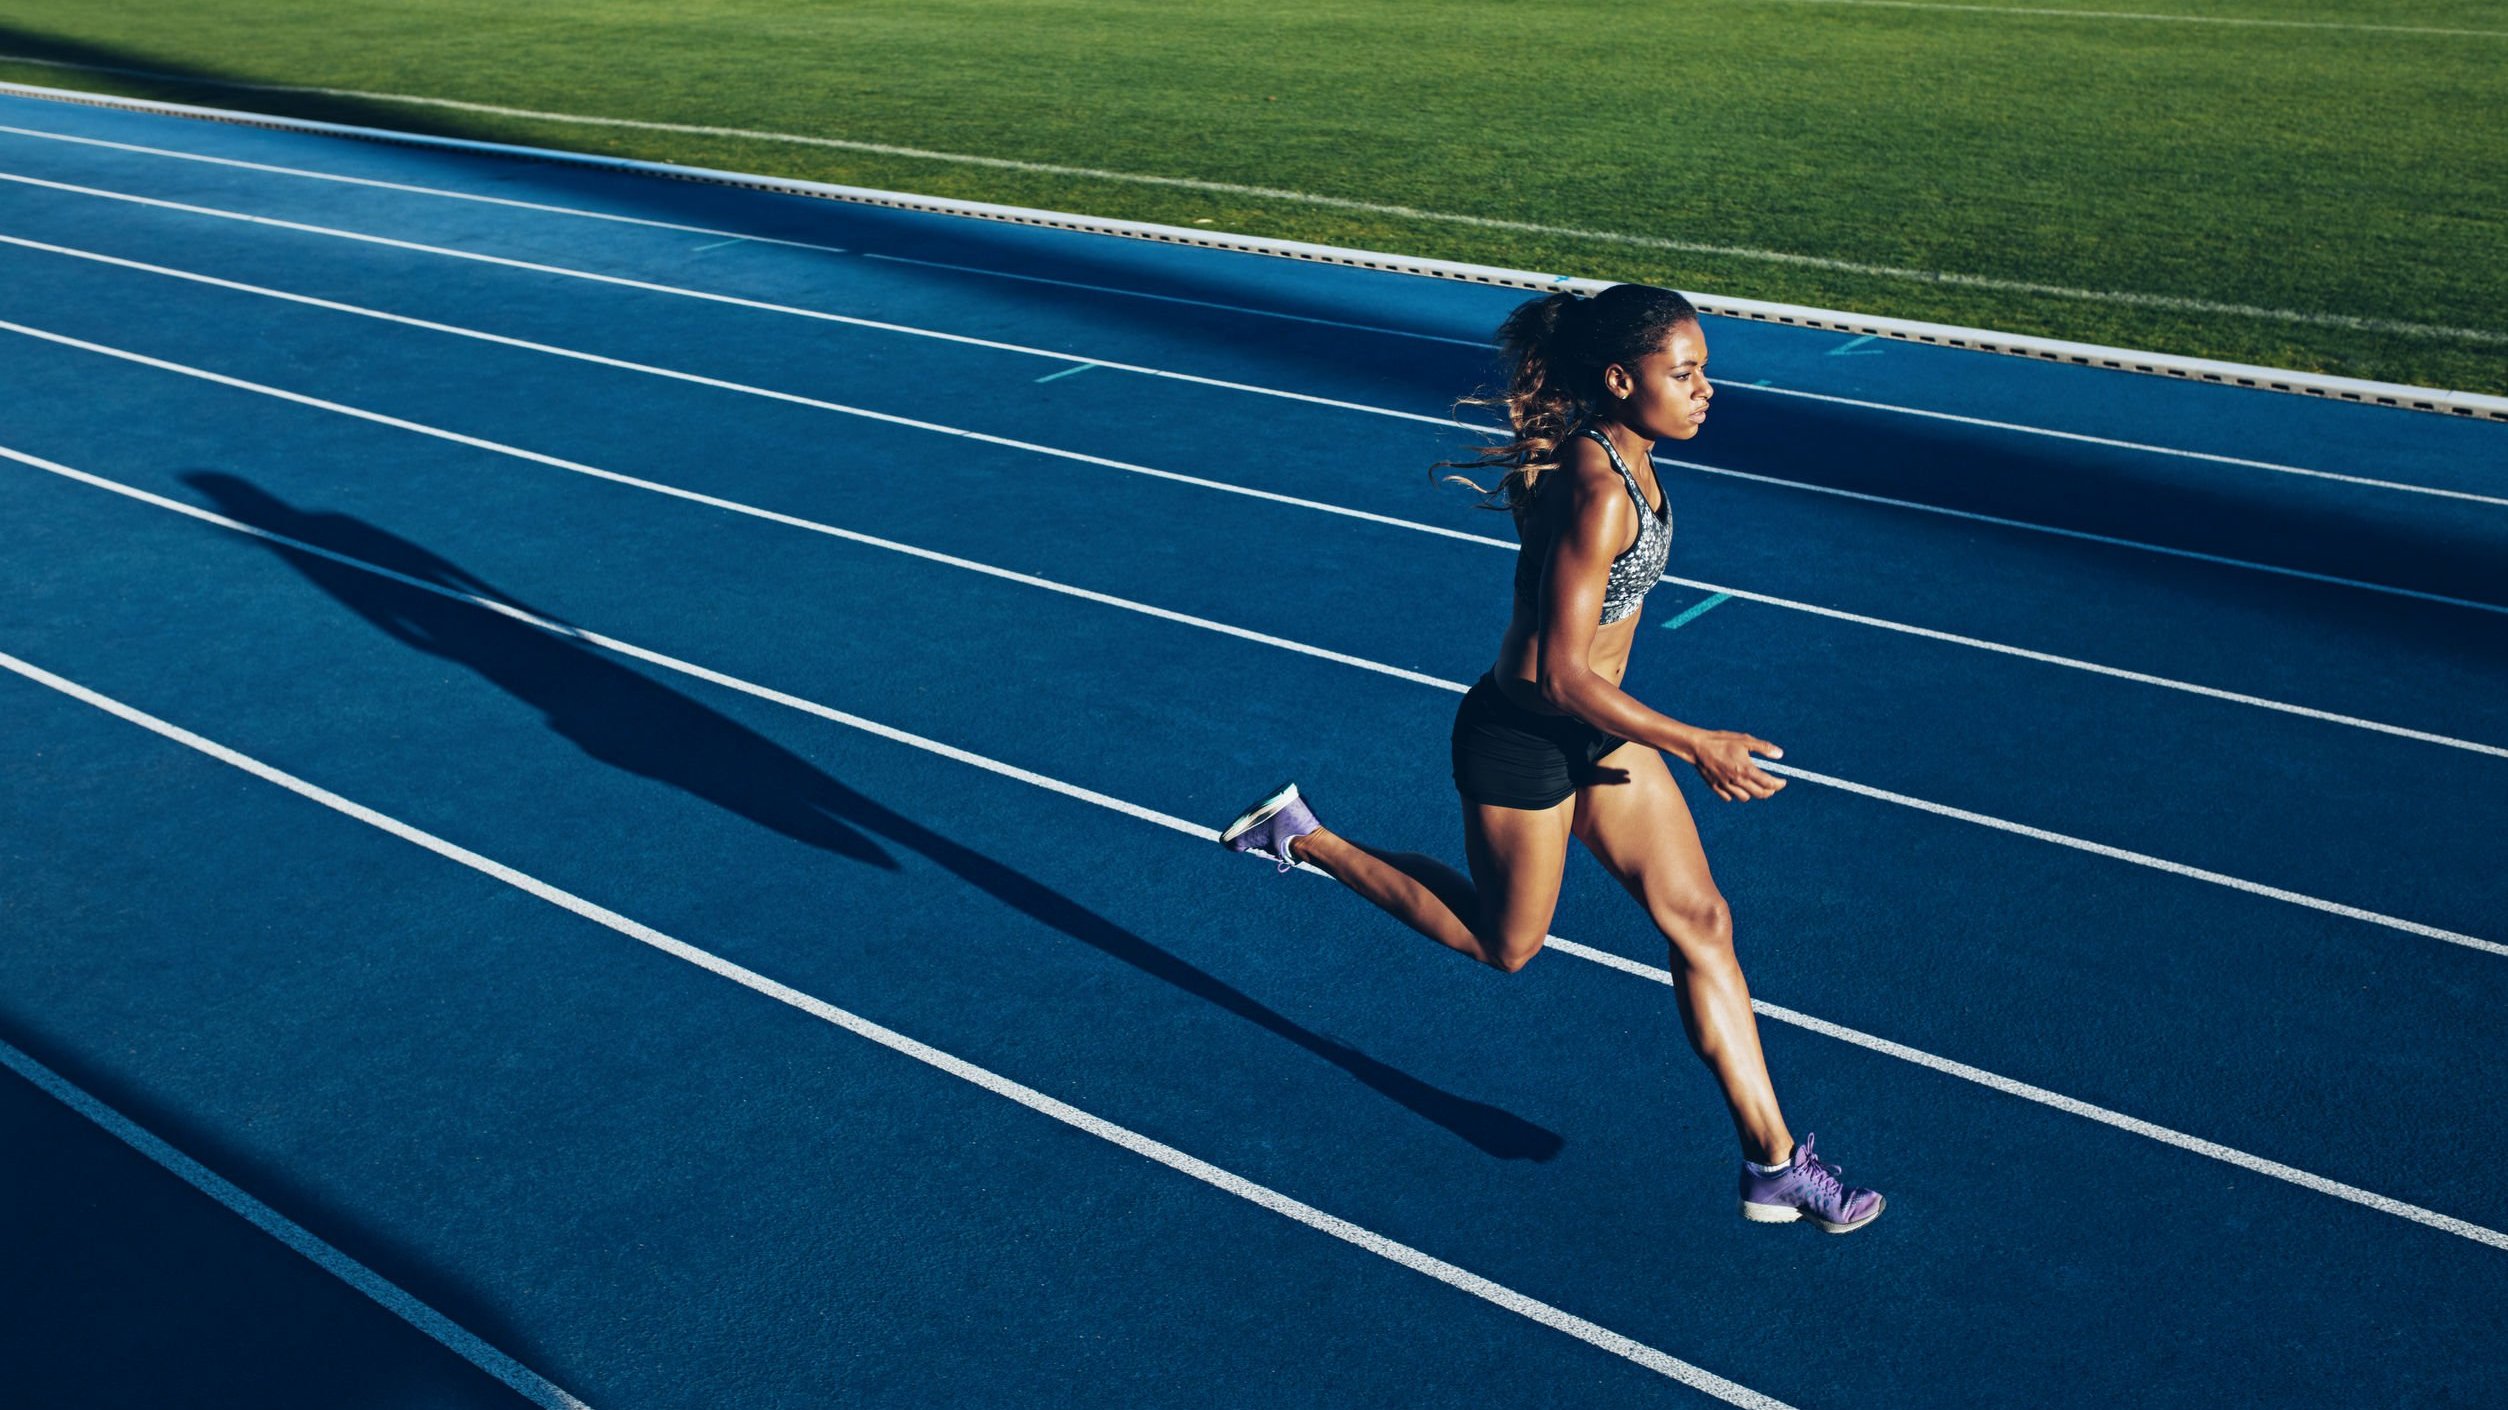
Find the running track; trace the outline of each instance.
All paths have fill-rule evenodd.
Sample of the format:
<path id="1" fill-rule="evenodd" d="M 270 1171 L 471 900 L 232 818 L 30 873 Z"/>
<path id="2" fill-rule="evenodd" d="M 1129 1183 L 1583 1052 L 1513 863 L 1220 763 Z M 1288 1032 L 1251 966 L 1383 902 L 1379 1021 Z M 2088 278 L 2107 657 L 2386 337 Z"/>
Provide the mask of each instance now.
<path id="1" fill-rule="evenodd" d="M 1489 372 L 1478 342 L 1517 296 L 1500 289 L 0 97 L 0 658 L 0 1142 L 14 1242 L 0 1355 L 33 1403 L 333 1405 L 2205 1405 L 2495 1402 L 2508 1378 L 2501 1040 L 2508 1032 L 2508 428 L 1716 319 L 1717 415 L 1667 478 L 1679 531 L 1631 686 L 1681 717 L 1777 739 L 1798 782 L 1770 804 L 1692 803 L 1734 909 L 1788 1115 L 1892 1206 L 1853 1239 L 1737 1220 L 1725 1117 L 1686 1050 L 1639 913 L 1580 856 L 1546 956 L 1514 978 L 1456 961 L 1319 881 L 1220 853 L 1206 829 L 1285 775 L 1357 837 L 1457 854 L 1443 731 L 1504 612 L 1507 526 L 1424 469 L 1473 441 L 1450 403 Z"/>

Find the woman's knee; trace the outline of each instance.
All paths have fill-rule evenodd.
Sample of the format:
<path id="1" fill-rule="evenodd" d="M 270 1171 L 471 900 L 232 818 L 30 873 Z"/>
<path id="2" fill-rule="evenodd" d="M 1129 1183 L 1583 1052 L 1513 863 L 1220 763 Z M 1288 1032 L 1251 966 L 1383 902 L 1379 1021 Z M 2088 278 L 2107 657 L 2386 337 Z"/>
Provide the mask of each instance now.
<path id="1" fill-rule="evenodd" d="M 1545 927 L 1500 928 L 1494 933 L 1484 932 L 1479 936 L 1483 960 L 1492 967 L 1509 974 L 1518 972 L 1538 954 L 1547 937 Z"/>
<path id="2" fill-rule="evenodd" d="M 1696 962 L 1730 957 L 1733 952 L 1733 921 L 1730 909 L 1720 892 L 1709 890 L 1662 898 L 1650 906 L 1660 927 L 1673 947 Z"/>

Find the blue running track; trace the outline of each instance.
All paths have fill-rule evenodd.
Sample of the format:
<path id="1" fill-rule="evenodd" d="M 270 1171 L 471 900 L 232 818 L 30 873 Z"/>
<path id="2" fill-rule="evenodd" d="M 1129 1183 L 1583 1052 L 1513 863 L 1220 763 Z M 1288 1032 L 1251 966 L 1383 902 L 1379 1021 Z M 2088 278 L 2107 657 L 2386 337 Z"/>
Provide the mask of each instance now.
<path id="1" fill-rule="evenodd" d="M 1673 715 L 1778 740 L 1797 781 L 1765 805 L 1689 793 L 1738 925 L 1787 1112 L 1891 1208 L 1853 1239 L 1736 1219 L 1730 1127 L 1681 1033 L 1643 915 L 1580 856 L 1541 961 L 1509 978 L 1425 944 L 1327 883 L 1222 853 L 1206 830 L 1286 775 L 1353 836 L 1460 856 L 1444 743 L 1457 689 L 1487 667 L 1509 590 L 1509 529 L 1427 468 L 1475 441 L 1452 403 L 1482 381 L 1506 290 L 515 160 L 0 97 L 0 1061 L 0 1190 L 11 1232 L 0 1359 L 22 1405 L 1150 1406 L 2251 1406 L 2508 1402 L 2508 1017 L 2508 426 L 1716 319 L 1717 416 L 1666 475 L 1679 532 L 1630 683 Z"/>

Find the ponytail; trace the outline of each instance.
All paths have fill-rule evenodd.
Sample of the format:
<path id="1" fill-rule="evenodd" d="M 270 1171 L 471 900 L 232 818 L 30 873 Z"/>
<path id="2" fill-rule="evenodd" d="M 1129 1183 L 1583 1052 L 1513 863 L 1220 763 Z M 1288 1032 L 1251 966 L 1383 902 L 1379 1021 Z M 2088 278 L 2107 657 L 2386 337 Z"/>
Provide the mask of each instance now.
<path id="1" fill-rule="evenodd" d="M 1511 438 L 1473 458 L 1438 463 L 1440 469 L 1505 469 L 1496 489 L 1486 489 L 1461 474 L 1446 477 L 1488 495 L 1491 507 L 1523 512 L 1544 474 L 1558 465 L 1560 449 L 1579 422 L 1606 399 L 1600 376 L 1613 363 L 1628 367 L 1661 347 L 1674 326 L 1698 319 L 1696 308 L 1678 292 L 1644 285 L 1619 284 L 1588 298 L 1562 291 L 1530 300 L 1513 309 L 1496 331 L 1495 342 L 1510 372 L 1504 392 L 1467 398 L 1463 404 L 1503 410 Z"/>

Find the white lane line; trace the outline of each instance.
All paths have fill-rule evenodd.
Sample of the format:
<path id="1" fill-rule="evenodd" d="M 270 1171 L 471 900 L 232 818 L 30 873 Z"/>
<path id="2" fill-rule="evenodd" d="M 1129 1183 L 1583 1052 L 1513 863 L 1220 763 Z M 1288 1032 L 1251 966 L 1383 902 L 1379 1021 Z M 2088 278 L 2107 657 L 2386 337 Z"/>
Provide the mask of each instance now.
<path id="1" fill-rule="evenodd" d="M 437 256 L 897 334 L 1055 360 L 1077 371 L 1091 365 L 1152 377 L 1342 409 L 1490 433 L 1487 429 L 1437 416 L 1393 410 L 1319 395 L 1273 388 L 807 308 L 388 237 L 10 173 L 0 172 L 0 181 L 97 198 Z"/>
<path id="2" fill-rule="evenodd" d="M 539 616 L 508 604 L 430 582 L 16 451 L 0 448 L 0 456 L 183 514 L 188 517 L 482 609 L 538 629 L 805 713 L 831 722 L 1207 842 L 1218 841 L 1216 829 L 613 638 Z M 1825 1020 L 1755 999 L 1754 1010 L 1764 1017 L 1848 1042 L 2024 1099 L 2497 1248 L 2508 1249 L 2508 1234 L 2313 1174 Z M 1547 941 L 1561 952 L 1669 986 L 1669 975 L 1613 953 L 1552 936 Z M 1302 863 L 1299 869 L 1322 877 L 1321 872 Z"/>
<path id="3" fill-rule="evenodd" d="M 6 653 L 0 653 L 0 667 L 539 899 L 616 933 L 1148 1160 L 1503 1309 L 1747 1410 L 1789 1410 L 1786 1404 L 1607 1328 L 1329 1213 L 843 1009 L 640 922 Z M 540 1403 L 576 1407 L 579 1403 L 566 1398 Z"/>
<path id="4" fill-rule="evenodd" d="M 818 521 L 440 428 L 30 328 L 0 318 L 0 329 L 86 350 L 403 431 L 959 569 L 1438 688 L 1464 689 L 1434 676 L 1166 608 L 1140 602 Z M 0 446 L 0 457 L 14 457 L 14 453 Z"/>
<path id="5" fill-rule="evenodd" d="M 2296 905 L 2497 955 L 2508 956 L 2508 945 L 2259 883 L 2138 852 L 2124 849 L 1885 790 L 1790 765 L 1765 762 L 1762 767 L 1773 772 L 1893 804 Z"/>
<path id="6" fill-rule="evenodd" d="M 816 521 L 637 477 L 165 359 L 0 319 L 0 330 L 498 454 L 608 480 L 795 527 L 922 555 L 927 552 Z M 2507 759 L 2508 748 L 2268 699 L 1702 581 L 1667 575 L 1661 581 L 1793 611 L 2315 720 Z M 1131 603 L 1045 580 L 933 554 L 935 559 L 1115 605 L 1129 607 L 1282 647 L 1442 685 L 1447 683 L 1219 623 Z M 1480 545 L 1520 552 L 1517 543 L 1448 531 L 1411 521 L 1379 520 L 1399 527 L 1462 539 Z M 1291 505 L 1330 511 L 1336 507 L 1290 498 Z"/>
<path id="7" fill-rule="evenodd" d="M 1034 283 L 1402 338 L 1445 343 L 1487 352 L 1491 346 L 1489 338 L 1465 338 L 1425 333 L 1417 330 L 1328 319 L 1282 311 L 901 256 L 855 250 L 824 243 L 774 237 L 607 212 L 329 172 L 0 124 L 0 132 L 21 136 L 413 194 L 483 203 L 691 233 L 730 236 L 757 243 L 863 257 L 921 267 Z"/>
<path id="8" fill-rule="evenodd" d="M 2508 332 L 2317 311 L 2276 308 L 2138 291 L 2097 290 L 1993 276 L 1872 264 L 1830 257 L 1433 210 L 1270 187 L 922 149 L 883 143 L 746 129 L 558 113 L 443 98 L 319 87 L 246 82 L 0 54 L 0 62 L 91 72 L 117 73 L 177 83 L 249 91 L 298 93 L 400 103 L 540 121 L 795 144 L 910 159 L 1248 197 L 1406 219 L 1822 269 L 1950 287 L 1977 288 L 2077 300 L 2492 345 L 2508 344 Z"/>
<path id="9" fill-rule="evenodd" d="M 1654 461 L 1706 474 L 1906 510 L 2244 570 L 2500 615 L 2508 615 L 2508 605 L 2454 596 L 2255 561 L 1952 508 L 1661 456 Z"/>
<path id="10" fill-rule="evenodd" d="M 0 1041 L 0 1066 L 5 1066 L 107 1133 L 527 1399 L 550 1410 L 590 1410 L 581 1401 L 354 1258 L 346 1254 L 5 1041 Z M 77 689 L 3 654 L 0 666 L 76 695 Z"/>
<path id="11" fill-rule="evenodd" d="M 2495 757 L 2508 758 L 2508 747 L 2439 734 L 2069 657 L 1750 591 L 1666 574 L 1663 581 L 1698 590 L 1879 629 L 2198 696 Z"/>
<path id="12" fill-rule="evenodd" d="M 1875 1052 L 2264 1176 L 2508 1251 L 2508 1233 L 2474 1224 L 2071 1097 L 1754 998 L 1753 1009 L 1763 1017 Z M 1666 987 L 1676 987 L 1668 971 L 1578 943 L 1550 936 L 1548 944 L 1567 953 Z"/>
<path id="13" fill-rule="evenodd" d="M 1362 323 L 1122 287 L 1098 284 L 890 254 L 864 251 L 861 258 L 985 277 L 1146 300 L 1182 306 L 1371 334 L 1466 347 L 1485 353 L 1492 350 L 1491 340 L 1486 337 L 1471 338 L 1432 334 L 1410 329 Z"/>
<path id="14" fill-rule="evenodd" d="M 1365 511 L 976 431 L 797 394 L 537 342 L 429 320 L 0 233 L 0 243 L 92 262 L 518 349 L 811 408 L 1203 488 L 1456 539 L 1505 545 L 1502 541 Z"/>
<path id="15" fill-rule="evenodd" d="M 167 158 L 257 172 L 306 178 L 330 182 L 671 231 L 840 254 L 849 252 L 842 247 L 822 243 L 780 238 L 748 232 L 527 200 L 264 163 L 207 154 L 0 124 L 0 133 L 36 139 Z"/>
<path id="16" fill-rule="evenodd" d="M 2317 469 L 2228 455 L 2138 442 L 1934 410 L 1894 405 L 1836 395 L 1775 386 L 1721 383 L 1724 390 L 1739 389 L 2008 432 L 2038 436 L 2129 451 L 2326 480 L 2358 486 L 2462 500 L 2508 508 L 2508 498 Z"/>
<path id="17" fill-rule="evenodd" d="M 1299 393 L 1046 349 L 952 334 L 945 331 L 756 300 L 727 297 L 685 287 L 601 275 L 571 267 L 496 258 L 471 251 L 378 237 L 345 229 L 256 217 L 244 213 L 59 183 L 36 182 L 79 193 L 138 201 L 193 213 L 272 224 L 295 231 L 380 244 L 402 249 L 599 281 L 764 310 L 1201 384 L 1254 394 L 1312 401 L 1320 399 Z M 2508 507 L 2508 498 L 2128 440 L 1757 383 L 1733 383 L 1726 390 L 1758 391 L 1857 408 L 2131 451 Z M 0 124 L 2 133 L 296 177 L 681 231 L 731 236 L 735 239 L 845 254 L 836 247 L 601 212 L 70 135 Z M 865 255 L 892 262 L 1135 296 L 1490 350 L 1488 339 L 1465 339 L 1311 317 L 889 255 Z M 1349 410 L 1440 425 L 1482 435 L 1497 434 L 1493 425 L 1323 398 L 1325 404 Z"/>
<path id="18" fill-rule="evenodd" d="M 2254 18 L 2228 16 L 1952 3 L 1941 0 L 1774 0 L 1778 3 L 1817 4 L 1871 8 L 2103 20 L 2115 20 L 2450 37 L 2508 38 L 2508 31 L 2327 21 Z"/>
<path id="19" fill-rule="evenodd" d="M 1770 770 L 1879 801 L 2428 938 L 2508 957 L 2508 945 L 1976 812 L 1905 795 L 1790 765 L 1762 764 Z M 522 457 L 538 463 L 819 532 L 847 540 L 1173 622 L 1332 661 L 1457 694 L 1467 692 L 1466 684 L 1169 610 L 855 532 L 666 487 L 552 457 L 532 454 Z M 145 490 L 0 445 L 0 457 L 205 522 L 361 568 L 373 566 Z M 504 449 L 459 436 L 444 438 L 483 449 Z M 642 657 L 682 670 L 687 663 L 648 654 Z M 538 626 L 543 621 L 528 614 L 510 614 Z M 485 604 L 485 600 L 466 596 L 462 600 Z"/>
<path id="20" fill-rule="evenodd" d="M 743 383 L 586 352 L 461 326 L 16 236 L 0 235 L 0 243 L 514 348 L 799 405 L 1278 502 L 1296 504 L 1352 518 L 1411 527 L 1456 538 L 1481 538 L 1374 514 L 970 430 Z M 2025 531 L 2507 616 L 2508 606 L 1987 515 L 1680 460 L 1661 459 L 1661 463 L 1737 479 Z M 1328 400 L 1294 393 L 1280 393 L 1303 400 Z M 0 176 L 0 180 L 34 181 L 30 178 Z"/>

